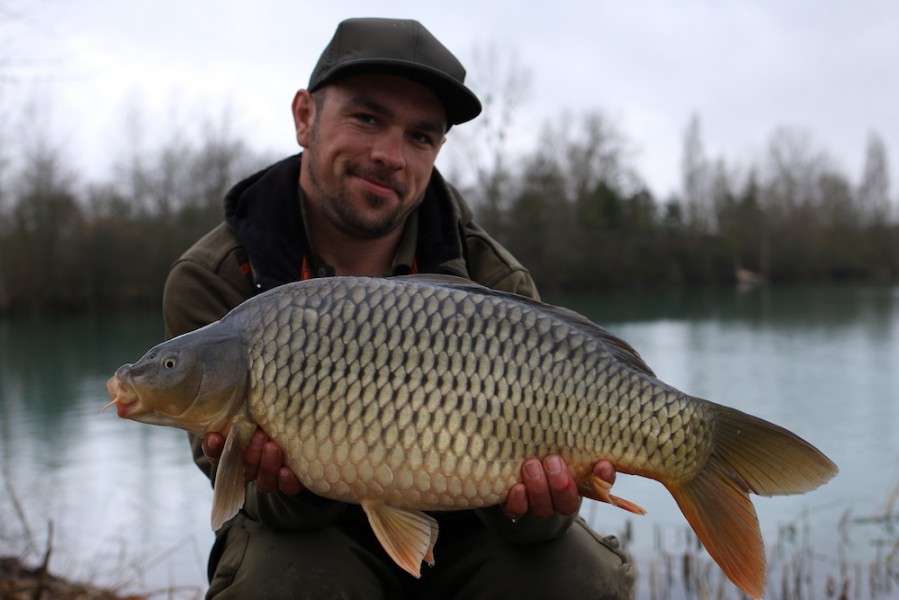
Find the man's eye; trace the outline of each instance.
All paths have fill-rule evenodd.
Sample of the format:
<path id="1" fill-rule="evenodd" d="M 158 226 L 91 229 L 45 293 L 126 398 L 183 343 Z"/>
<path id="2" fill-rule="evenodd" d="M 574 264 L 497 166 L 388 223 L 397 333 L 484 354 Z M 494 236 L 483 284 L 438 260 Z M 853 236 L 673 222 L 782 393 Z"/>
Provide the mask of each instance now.
<path id="1" fill-rule="evenodd" d="M 433 146 L 435 142 L 433 137 L 427 134 L 414 133 L 411 137 L 417 143 L 424 145 Z"/>

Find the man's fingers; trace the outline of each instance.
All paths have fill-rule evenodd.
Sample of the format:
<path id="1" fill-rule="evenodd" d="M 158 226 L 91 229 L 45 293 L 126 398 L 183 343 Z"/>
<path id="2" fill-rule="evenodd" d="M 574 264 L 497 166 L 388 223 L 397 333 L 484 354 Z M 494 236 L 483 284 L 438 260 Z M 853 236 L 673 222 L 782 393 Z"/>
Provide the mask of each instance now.
<path id="1" fill-rule="evenodd" d="M 217 464 L 219 457 L 220 457 L 224 447 L 224 437 L 217 433 L 209 433 L 204 436 L 202 444 L 202 450 L 205 457 L 213 464 Z"/>
<path id="2" fill-rule="evenodd" d="M 514 521 L 516 521 L 523 517 L 528 511 L 527 489 L 523 483 L 518 483 L 513 486 L 509 493 L 506 501 L 502 508 L 505 514 Z"/>
<path id="3" fill-rule="evenodd" d="M 521 517 L 528 512 L 539 518 L 548 517 L 556 512 L 568 516 L 576 513 L 580 506 L 580 497 L 576 483 L 565 461 L 559 455 L 549 455 L 542 461 L 535 458 L 525 461 L 521 467 L 522 483 L 513 486 L 503 507 L 504 512 L 511 518 Z M 615 469 L 610 461 L 600 461 L 594 467 L 594 474 L 612 485 L 615 479 Z"/>
<path id="4" fill-rule="evenodd" d="M 594 467 L 594 475 L 605 481 L 611 485 L 615 484 L 616 476 L 616 470 L 613 464 L 607 460 L 598 461 Z"/>
<path id="5" fill-rule="evenodd" d="M 278 474 L 279 489 L 286 495 L 294 495 L 299 493 L 304 489 L 301 483 L 294 473 L 286 466 L 284 466 L 279 469 Z"/>
<path id="6" fill-rule="evenodd" d="M 260 466 L 263 454 L 263 448 L 269 438 L 261 429 L 257 428 L 244 452 L 244 476 L 246 481 L 252 481 L 258 478 Z"/>
<path id="7" fill-rule="evenodd" d="M 558 455 L 550 455 L 544 459 L 543 466 L 545 470 L 550 493 L 553 510 L 567 516 L 575 513 L 581 504 L 575 483 L 564 461 Z"/>
<path id="8" fill-rule="evenodd" d="M 527 491 L 528 506 L 531 513 L 540 518 L 549 517 L 553 512 L 553 505 L 552 498 L 543 465 L 538 459 L 529 459 L 524 464 L 522 468 L 523 481 Z"/>
<path id="9" fill-rule="evenodd" d="M 278 488 L 278 484 L 279 472 L 284 462 L 282 450 L 273 442 L 266 442 L 262 447 L 261 458 L 259 462 L 259 467 L 256 477 L 256 490 L 266 493 L 270 493 L 275 492 Z"/>
<path id="10" fill-rule="evenodd" d="M 261 428 L 257 428 L 243 453 L 244 478 L 246 482 L 255 481 L 257 490 L 266 493 L 271 493 L 280 490 L 285 494 L 292 495 L 299 493 L 304 489 L 301 483 L 294 473 L 284 463 L 284 453 L 276 443 L 272 442 L 268 436 Z M 204 436 L 202 446 L 203 453 L 212 464 L 216 464 L 224 448 L 225 440 L 221 434 L 215 433 L 209 433 Z"/>

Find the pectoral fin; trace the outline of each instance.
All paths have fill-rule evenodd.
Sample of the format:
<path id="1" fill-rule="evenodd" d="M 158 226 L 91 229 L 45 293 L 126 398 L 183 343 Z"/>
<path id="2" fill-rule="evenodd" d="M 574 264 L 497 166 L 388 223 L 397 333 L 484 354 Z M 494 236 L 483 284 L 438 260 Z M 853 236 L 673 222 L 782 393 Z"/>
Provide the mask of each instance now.
<path id="1" fill-rule="evenodd" d="M 439 528 L 435 518 L 420 511 L 398 508 L 380 501 L 363 500 L 361 504 L 368 517 L 371 527 L 387 553 L 397 564 L 416 578 L 420 577 L 420 567 L 423 560 L 432 566 L 434 562 L 433 552 Z"/>
<path id="2" fill-rule="evenodd" d="M 243 466 L 243 455 L 246 444 L 256 428 L 255 424 L 242 421 L 234 423 L 228 433 L 222 454 L 219 460 L 214 483 L 212 513 L 211 523 L 213 530 L 218 530 L 229 520 L 234 517 L 244 504 L 245 498 L 245 482 Z"/>

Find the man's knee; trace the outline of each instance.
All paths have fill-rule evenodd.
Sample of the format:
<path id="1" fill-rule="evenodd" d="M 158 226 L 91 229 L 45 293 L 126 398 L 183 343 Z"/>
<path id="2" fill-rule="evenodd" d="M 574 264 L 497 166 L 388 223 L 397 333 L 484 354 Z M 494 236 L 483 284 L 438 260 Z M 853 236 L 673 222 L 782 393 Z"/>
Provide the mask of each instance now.
<path id="1" fill-rule="evenodd" d="M 601 537 L 580 521 L 575 522 L 565 536 L 559 540 L 535 546 L 532 550 L 525 567 L 520 570 L 520 578 L 512 577 L 506 578 L 519 589 L 520 597 L 586 598 L 616 600 L 633 598 L 635 574 L 631 561 L 620 548 L 618 540 L 613 537 Z"/>
<path id="2" fill-rule="evenodd" d="M 391 598 L 390 574 L 379 572 L 378 560 L 371 560 L 368 551 L 352 541 L 342 532 L 332 527 L 298 533 L 272 531 L 240 515 L 218 536 L 210 558 L 210 585 L 206 598 L 220 600 L 254 598 Z"/>
<path id="3" fill-rule="evenodd" d="M 423 580 L 425 597 L 442 599 L 549 598 L 581 598 L 617 600 L 632 598 L 635 578 L 632 564 L 614 538 L 602 538 L 578 519 L 562 538 L 538 544 L 510 544 L 498 538 L 487 530 L 472 538 L 462 538 L 456 543 L 441 548 L 439 539 L 436 550 L 437 564 L 433 571 L 426 570 Z"/>

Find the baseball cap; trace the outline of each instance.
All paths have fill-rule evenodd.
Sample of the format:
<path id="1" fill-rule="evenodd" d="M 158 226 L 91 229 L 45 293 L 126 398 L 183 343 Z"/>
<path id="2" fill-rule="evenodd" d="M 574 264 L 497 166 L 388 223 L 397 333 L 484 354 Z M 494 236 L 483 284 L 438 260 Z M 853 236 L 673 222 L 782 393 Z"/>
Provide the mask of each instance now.
<path id="1" fill-rule="evenodd" d="M 403 75 L 432 89 L 444 104 L 449 125 L 458 124 L 474 119 L 481 111 L 481 104 L 476 95 L 464 85 L 465 69 L 456 57 L 423 26 L 418 21 L 380 18 L 355 18 L 342 21 L 312 72 L 307 89 L 314 91 L 340 78 L 363 73 L 385 73 Z"/>

